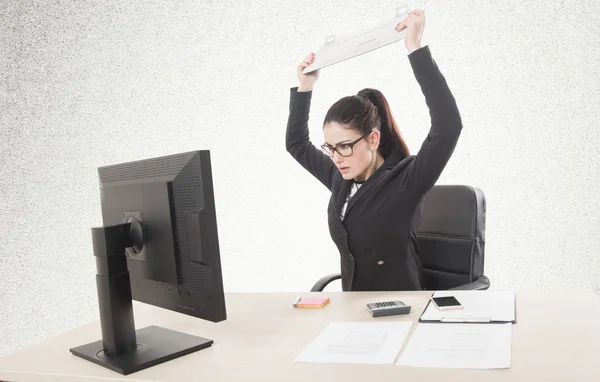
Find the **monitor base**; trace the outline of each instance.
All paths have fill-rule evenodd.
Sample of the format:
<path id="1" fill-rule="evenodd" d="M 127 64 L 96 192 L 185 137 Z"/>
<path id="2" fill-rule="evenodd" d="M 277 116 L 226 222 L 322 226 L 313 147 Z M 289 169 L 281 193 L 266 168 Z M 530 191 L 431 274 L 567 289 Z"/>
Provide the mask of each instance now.
<path id="1" fill-rule="evenodd" d="M 136 330 L 137 348 L 118 357 L 110 357 L 105 354 L 102 340 L 83 345 L 70 349 L 70 353 L 124 375 L 130 374 L 212 346 L 213 340 L 200 337 L 156 326 L 149 326 L 144 328 Z"/>

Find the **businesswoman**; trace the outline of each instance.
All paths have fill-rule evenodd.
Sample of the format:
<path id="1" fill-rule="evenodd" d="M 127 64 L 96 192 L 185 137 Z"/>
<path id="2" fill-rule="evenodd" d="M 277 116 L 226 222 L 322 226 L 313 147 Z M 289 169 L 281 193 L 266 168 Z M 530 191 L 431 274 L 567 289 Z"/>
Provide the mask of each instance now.
<path id="1" fill-rule="evenodd" d="M 411 155 L 400 133 L 384 95 L 376 89 L 364 88 L 355 95 L 343 97 L 331 106 L 324 119 L 323 130 L 325 143 L 318 150 L 309 139 L 308 121 L 312 91 L 320 71 L 302 75 L 302 70 L 314 61 L 314 54 L 310 54 L 296 67 L 300 86 L 291 88 L 288 123 L 286 133 L 286 147 L 291 156 L 332 192 L 328 208 L 328 221 L 330 234 L 340 253 L 342 289 L 346 291 L 391 290 L 424 290 L 422 266 L 419 260 L 416 233 L 419 223 L 423 198 L 439 177 L 453 152 L 462 129 L 462 121 L 454 98 L 428 47 L 421 47 L 421 39 L 425 23 L 424 11 L 414 10 L 394 28 L 399 32 L 406 30 L 404 42 L 412 70 L 423 94 L 431 119 L 430 130 L 417 154 Z"/>

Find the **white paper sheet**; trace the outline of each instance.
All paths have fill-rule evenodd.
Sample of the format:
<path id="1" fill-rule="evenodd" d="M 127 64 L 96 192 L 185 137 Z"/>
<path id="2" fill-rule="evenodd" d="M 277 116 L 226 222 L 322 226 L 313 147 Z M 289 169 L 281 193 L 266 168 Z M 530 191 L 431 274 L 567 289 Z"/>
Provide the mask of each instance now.
<path id="1" fill-rule="evenodd" d="M 352 363 L 375 364 L 393 364 L 409 332 L 413 322 L 332 322 L 299 354 L 295 361 L 300 362 L 325 363 Z"/>
<path id="2" fill-rule="evenodd" d="M 511 364 L 512 330 L 512 324 L 475 324 L 421 323 L 417 327 L 395 365 L 402 366 L 437 368 L 488 369 L 510 368 Z"/>
<path id="3" fill-rule="evenodd" d="M 516 319 L 515 304 L 515 292 L 510 290 L 459 291 L 447 291 L 434 292 L 434 297 L 453 296 L 459 301 L 464 308 L 460 310 L 441 311 L 432 303 L 429 304 L 426 310 L 420 318 L 425 321 L 467 321 L 470 319 L 474 321 L 489 321 L 512 322 Z"/>

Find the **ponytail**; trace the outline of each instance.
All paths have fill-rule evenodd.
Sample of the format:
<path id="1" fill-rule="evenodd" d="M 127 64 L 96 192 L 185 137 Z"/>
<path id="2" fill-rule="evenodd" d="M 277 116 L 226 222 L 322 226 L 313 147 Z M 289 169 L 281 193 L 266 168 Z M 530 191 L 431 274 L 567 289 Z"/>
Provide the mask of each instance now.
<path id="1" fill-rule="evenodd" d="M 392 115 L 388 102 L 384 95 L 378 90 L 370 88 L 365 88 L 358 92 L 357 96 L 364 98 L 370 101 L 375 107 L 379 116 L 380 123 L 379 128 L 381 135 L 379 150 L 383 158 L 387 158 L 395 149 L 400 149 L 402 158 L 409 156 L 410 154 L 409 150 L 405 142 L 401 136 L 398 126 Z"/>
<path id="2" fill-rule="evenodd" d="M 370 88 L 366 88 L 359 91 L 357 95 L 343 97 L 331 106 L 325 117 L 323 125 L 332 122 L 336 122 L 342 125 L 346 125 L 362 134 L 366 134 L 373 129 L 379 130 L 381 134 L 379 149 L 380 153 L 385 160 L 395 149 L 400 149 L 401 159 L 410 155 L 409 149 L 401 136 L 399 129 L 391 113 L 391 110 L 387 101 L 383 94 L 378 90 Z"/>

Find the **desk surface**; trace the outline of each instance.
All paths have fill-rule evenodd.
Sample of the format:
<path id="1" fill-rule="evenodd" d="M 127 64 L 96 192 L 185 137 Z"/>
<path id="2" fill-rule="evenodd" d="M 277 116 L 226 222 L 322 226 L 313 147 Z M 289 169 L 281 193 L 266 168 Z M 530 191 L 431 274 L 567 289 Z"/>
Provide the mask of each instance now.
<path id="1" fill-rule="evenodd" d="M 69 348 L 100 339 L 99 321 L 82 326 L 40 343 L 4 357 L 0 358 L 0 380 L 19 381 L 84 381 L 121 380 L 154 381 L 191 380 L 214 381 L 305 381 L 309 380 L 322 381 L 449 381 L 600 381 L 600 370 L 597 366 L 600 352 L 600 305 L 590 291 L 564 291 L 518 290 L 517 295 L 517 322 L 513 327 L 512 368 L 502 370 L 452 370 L 403 367 L 391 365 L 328 364 L 297 363 L 293 360 L 304 348 L 331 321 L 373 321 L 365 307 L 366 303 L 378 300 L 399 299 L 413 306 L 412 314 L 403 316 L 376 318 L 381 321 L 414 321 L 411 335 L 431 293 L 424 292 L 334 292 L 321 294 L 331 298 L 331 304 L 321 309 L 295 309 L 291 306 L 297 294 L 290 293 L 240 294 L 227 294 L 228 320 L 216 324 L 143 304 L 135 304 L 136 328 L 140 328 L 150 325 L 157 325 L 212 339 L 216 342 L 212 347 L 127 376 L 121 375 L 72 355 Z"/>

